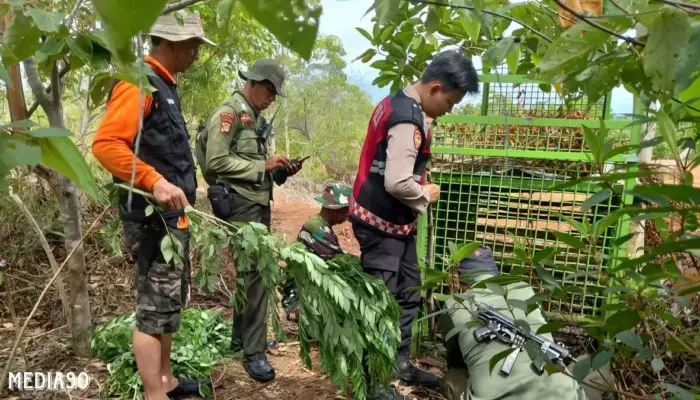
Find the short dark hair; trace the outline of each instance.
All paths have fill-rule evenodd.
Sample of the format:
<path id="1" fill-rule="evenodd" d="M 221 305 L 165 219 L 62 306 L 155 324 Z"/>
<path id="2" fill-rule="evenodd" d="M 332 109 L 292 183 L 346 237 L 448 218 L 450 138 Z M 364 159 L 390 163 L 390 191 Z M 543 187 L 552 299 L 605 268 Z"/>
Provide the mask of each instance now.
<path id="1" fill-rule="evenodd" d="M 158 46 L 163 40 L 162 38 L 155 36 L 150 36 L 151 45 L 154 47 Z"/>
<path id="2" fill-rule="evenodd" d="M 440 81 L 447 91 L 458 89 L 464 93 L 477 93 L 479 89 L 477 73 L 470 58 L 466 57 L 457 51 L 453 50 L 438 53 L 424 72 L 421 78 L 421 82 L 425 84 L 434 81 Z"/>

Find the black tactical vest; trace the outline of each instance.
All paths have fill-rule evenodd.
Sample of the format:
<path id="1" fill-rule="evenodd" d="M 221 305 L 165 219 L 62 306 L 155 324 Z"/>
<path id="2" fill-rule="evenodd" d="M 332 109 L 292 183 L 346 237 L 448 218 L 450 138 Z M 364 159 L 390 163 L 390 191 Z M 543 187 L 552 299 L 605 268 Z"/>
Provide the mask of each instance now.
<path id="1" fill-rule="evenodd" d="M 147 76 L 149 83 L 157 89 L 152 95 L 153 101 L 150 113 L 144 120 L 138 156 L 140 160 L 151 166 L 169 182 L 183 190 L 190 205 L 195 206 L 197 183 L 195 166 L 189 143 L 189 134 L 184 120 L 176 86 L 167 82 L 157 74 Z M 123 192 L 120 196 L 120 215 L 122 220 L 129 221 L 144 221 L 148 219 L 160 219 L 157 212 L 147 218 L 145 210 L 149 203 L 141 195 L 133 193 L 130 213 L 127 208 L 128 192 Z M 166 220 L 183 215 L 183 211 L 166 210 L 161 216 Z M 118 178 L 113 176 L 114 182 L 125 183 Z M 135 152 L 136 139 L 131 150 Z"/>

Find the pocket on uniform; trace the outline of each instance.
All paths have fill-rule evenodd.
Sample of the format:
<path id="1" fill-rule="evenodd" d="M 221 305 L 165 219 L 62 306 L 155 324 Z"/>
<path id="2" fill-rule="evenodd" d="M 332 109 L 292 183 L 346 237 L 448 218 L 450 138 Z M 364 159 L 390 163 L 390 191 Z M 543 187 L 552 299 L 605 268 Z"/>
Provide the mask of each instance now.
<path id="1" fill-rule="evenodd" d="M 258 155 L 259 151 L 259 140 L 255 131 L 245 130 L 241 132 L 241 133 L 236 143 L 236 152 L 252 156 L 254 155 Z"/>
<path id="2" fill-rule="evenodd" d="M 224 220 L 230 217 L 231 213 L 231 199 L 230 194 L 226 193 L 221 186 L 215 185 L 216 186 L 209 186 L 207 195 L 212 207 L 214 213 L 216 217 Z"/>
<path id="3" fill-rule="evenodd" d="M 146 292 L 141 294 L 139 302 L 142 309 L 158 312 L 168 313 L 180 310 L 182 306 L 182 273 L 177 266 L 169 264 L 153 263 L 151 266 L 144 282 Z"/>

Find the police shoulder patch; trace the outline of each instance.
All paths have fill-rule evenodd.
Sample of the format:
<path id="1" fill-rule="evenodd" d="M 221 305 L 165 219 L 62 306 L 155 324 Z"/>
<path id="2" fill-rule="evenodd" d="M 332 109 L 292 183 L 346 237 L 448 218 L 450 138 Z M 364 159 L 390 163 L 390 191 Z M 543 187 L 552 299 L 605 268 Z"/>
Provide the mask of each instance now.
<path id="1" fill-rule="evenodd" d="M 230 135 L 235 121 L 235 114 L 228 112 L 220 112 L 220 119 L 221 123 L 220 128 L 221 133 L 226 136 Z"/>
<path id="2" fill-rule="evenodd" d="M 422 143 L 422 136 L 420 131 L 418 127 L 414 128 L 413 141 L 415 149 L 419 149 Z"/>

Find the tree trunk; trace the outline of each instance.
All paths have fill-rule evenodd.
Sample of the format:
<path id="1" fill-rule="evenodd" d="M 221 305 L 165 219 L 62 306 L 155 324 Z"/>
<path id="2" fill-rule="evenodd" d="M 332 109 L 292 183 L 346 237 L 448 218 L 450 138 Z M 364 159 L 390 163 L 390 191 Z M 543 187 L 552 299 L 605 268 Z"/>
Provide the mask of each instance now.
<path id="1" fill-rule="evenodd" d="M 55 189 L 58 195 L 65 237 L 64 246 L 69 254 L 76 245 L 80 246 L 68 263 L 70 291 L 70 302 L 73 308 L 71 312 L 72 338 L 73 349 L 75 354 L 80 357 L 90 357 L 91 351 L 91 313 L 89 301 L 87 271 L 83 246 L 79 243 L 82 233 L 80 206 L 77 187 L 71 180 L 64 176 L 58 174 L 58 185 Z"/>
<path id="2" fill-rule="evenodd" d="M 80 241 L 82 234 L 82 222 L 80 212 L 80 202 L 76 185 L 68 178 L 52 170 L 49 179 L 51 185 L 57 195 L 64 229 L 64 245 L 68 254 L 76 248 L 73 257 L 66 263 L 69 271 L 70 296 L 69 300 L 71 304 L 72 346 L 75 355 L 79 357 L 89 357 L 91 353 L 91 313 L 89 303 L 86 266 L 84 250 Z M 34 94 L 48 118 L 50 126 L 54 127 L 65 128 L 61 97 L 61 89 L 58 64 L 55 64 L 51 79 L 51 95 L 47 94 L 39 76 L 34 59 L 23 61 L 28 82 Z"/>

